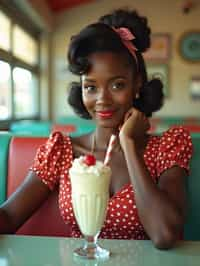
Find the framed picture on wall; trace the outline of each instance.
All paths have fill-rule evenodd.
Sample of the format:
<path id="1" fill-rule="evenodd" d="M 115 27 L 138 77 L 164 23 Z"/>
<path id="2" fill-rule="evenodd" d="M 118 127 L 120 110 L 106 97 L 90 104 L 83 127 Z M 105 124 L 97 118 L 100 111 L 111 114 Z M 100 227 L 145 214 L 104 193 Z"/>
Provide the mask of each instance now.
<path id="1" fill-rule="evenodd" d="M 184 33 L 180 39 L 179 46 L 179 50 L 181 57 L 189 62 L 198 63 L 200 62 L 200 31 L 193 31 L 185 33 Z"/>
<path id="2" fill-rule="evenodd" d="M 151 46 L 143 55 L 145 60 L 148 61 L 166 61 L 170 58 L 171 54 L 171 39 L 170 34 L 166 33 L 156 33 L 151 35 Z"/>
<path id="3" fill-rule="evenodd" d="M 153 78 L 157 78 L 161 80 L 163 84 L 163 88 L 165 97 L 169 97 L 169 69 L 167 64 L 147 64 L 147 69 L 148 79 L 151 80 Z"/>
<path id="4" fill-rule="evenodd" d="M 195 76 L 190 79 L 189 88 L 190 95 L 193 100 L 200 100 L 200 76 Z"/>

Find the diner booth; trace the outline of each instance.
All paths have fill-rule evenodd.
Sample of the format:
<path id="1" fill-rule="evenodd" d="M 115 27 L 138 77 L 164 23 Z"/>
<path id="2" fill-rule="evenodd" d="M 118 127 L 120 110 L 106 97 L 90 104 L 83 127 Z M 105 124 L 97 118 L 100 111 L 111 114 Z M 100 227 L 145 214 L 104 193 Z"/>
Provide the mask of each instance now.
<path id="1" fill-rule="evenodd" d="M 147 1 L 135 1 L 127 0 L 125 4 L 131 8 L 135 8 L 142 14 L 147 15 L 152 30 L 151 47 L 147 52 L 143 54 L 147 68 L 148 79 L 155 77 L 160 78 L 164 86 L 164 106 L 149 119 L 151 125 L 148 134 L 160 136 L 171 127 L 182 126 L 189 131 L 192 139 L 193 151 L 189 174 L 185 181 L 187 200 L 187 214 L 184 229 L 178 242 L 171 250 L 157 250 L 149 240 L 99 239 L 99 243 L 111 252 L 110 257 L 104 261 L 79 260 L 72 252 L 83 243 L 83 239 L 71 238 L 71 230 L 61 217 L 58 202 L 58 190 L 54 191 L 36 212 L 13 234 L 0 234 L 0 266 L 29 265 L 45 266 L 56 265 L 94 265 L 142 265 L 183 265 L 192 266 L 200 265 L 200 173 L 199 169 L 200 161 L 200 76 L 199 72 L 200 60 L 199 46 L 200 38 L 199 30 L 196 23 L 200 15 L 200 3 L 196 1 L 177 1 L 169 0 L 161 3 L 157 0 Z M 50 135 L 55 132 L 60 132 L 71 137 L 78 137 L 94 132 L 96 127 L 95 122 L 78 116 L 67 103 L 71 81 L 77 81 L 77 77 L 69 73 L 66 55 L 66 51 L 72 36 L 81 29 L 83 25 L 96 21 L 98 17 L 119 7 L 124 7 L 124 1 L 104 1 L 84 0 L 80 1 L 50 0 L 32 1 L 28 0 L 0 1 L 0 205 L 4 203 L 17 189 L 23 181 L 27 174 L 39 147 L 45 143 Z"/>

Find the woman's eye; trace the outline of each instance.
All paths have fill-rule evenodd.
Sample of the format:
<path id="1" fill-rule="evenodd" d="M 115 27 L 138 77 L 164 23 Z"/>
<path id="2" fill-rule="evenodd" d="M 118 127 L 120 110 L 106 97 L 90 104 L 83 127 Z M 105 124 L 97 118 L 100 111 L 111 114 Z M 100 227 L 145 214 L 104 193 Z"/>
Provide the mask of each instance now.
<path id="1" fill-rule="evenodd" d="M 124 88 L 125 87 L 125 83 L 121 82 L 116 82 L 118 83 L 114 83 L 112 86 L 113 89 L 115 90 L 119 90 Z"/>
<path id="2" fill-rule="evenodd" d="M 94 93 L 96 91 L 96 87 L 94 86 L 85 86 L 83 87 L 86 92 L 90 93 Z"/>

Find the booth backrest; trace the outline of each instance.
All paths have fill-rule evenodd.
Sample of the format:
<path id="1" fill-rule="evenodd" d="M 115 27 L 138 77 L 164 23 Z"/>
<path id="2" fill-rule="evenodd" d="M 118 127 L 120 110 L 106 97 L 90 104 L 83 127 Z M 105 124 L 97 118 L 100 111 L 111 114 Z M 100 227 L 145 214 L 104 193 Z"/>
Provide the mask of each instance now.
<path id="1" fill-rule="evenodd" d="M 194 135 L 193 134 L 192 139 L 194 150 L 193 159 L 192 157 L 190 175 L 187 180 L 187 184 L 186 189 L 187 187 L 188 205 L 188 215 L 187 220 L 185 226 L 184 235 L 184 239 L 187 240 L 200 240 L 200 136 L 198 135 Z"/>
<path id="2" fill-rule="evenodd" d="M 7 190 L 7 196 L 13 193 L 20 184 L 24 179 L 28 172 L 30 166 L 36 153 L 37 148 L 45 142 L 47 138 L 27 137 L 20 137 L 16 136 L 11 139 L 9 150 L 8 163 Z M 34 214 L 17 232 L 17 234 L 29 235 L 56 236 L 69 236 L 70 232 L 68 227 L 64 223 L 60 215 L 58 207 L 58 194 L 56 190 L 55 192 L 51 193 L 49 197 L 45 202 Z"/>
<path id="3" fill-rule="evenodd" d="M 0 204 L 4 202 L 6 198 L 6 191 L 7 183 L 6 185 L 7 175 L 7 161 L 8 157 L 9 143 L 11 138 L 11 134 L 8 132 L 0 132 Z"/>
<path id="4" fill-rule="evenodd" d="M 10 132 L 11 130 L 12 134 L 20 136 L 31 136 L 46 137 L 50 135 L 52 124 L 50 121 L 45 121 L 27 120 L 23 120 L 19 121 L 16 121 L 10 124 Z"/>
<path id="5" fill-rule="evenodd" d="M 23 180 L 26 175 L 35 155 L 37 148 L 46 141 L 46 138 L 28 137 L 22 137 L 16 136 L 11 139 L 9 148 L 7 186 L 7 196 L 14 192 Z M 62 236 L 70 236 L 70 229 L 64 223 L 60 215 L 58 207 L 58 195 L 56 190 L 50 196 L 44 204 L 39 209 L 20 229 L 16 234 L 37 235 Z M 196 134 L 192 136 L 192 139 L 194 148 L 194 152 L 191 164 L 191 170 L 190 175 L 187 179 L 188 211 L 188 216 L 184 231 L 184 240 L 200 240 L 200 169 L 200 136 Z M 4 143 L 5 147 L 8 147 L 10 137 L 6 137 L 6 141 Z M 5 183 L 5 180 L 0 183 Z"/>

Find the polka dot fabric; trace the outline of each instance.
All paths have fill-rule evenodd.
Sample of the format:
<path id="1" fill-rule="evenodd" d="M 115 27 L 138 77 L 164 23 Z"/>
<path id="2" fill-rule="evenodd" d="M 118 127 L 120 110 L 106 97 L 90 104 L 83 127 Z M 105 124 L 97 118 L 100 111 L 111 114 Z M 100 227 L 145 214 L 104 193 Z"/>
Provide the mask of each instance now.
<path id="1" fill-rule="evenodd" d="M 188 173 L 189 171 L 189 161 L 191 157 L 192 153 L 192 144 L 191 137 L 188 131 L 182 127 L 173 127 L 167 131 L 163 134 L 162 140 L 159 146 L 158 152 L 156 170 L 157 168 L 157 176 L 161 176 L 159 175 L 165 170 L 175 165 L 177 165 L 181 167 L 186 169 Z"/>
<path id="2" fill-rule="evenodd" d="M 60 132 L 56 132 L 51 134 L 46 144 L 41 146 L 38 150 L 35 157 L 34 162 L 30 170 L 35 171 L 39 178 L 48 186 L 50 190 L 53 190 L 55 186 L 61 182 L 65 175 L 69 176 L 68 175 L 68 170 L 70 167 L 73 159 L 71 143 L 69 137 L 63 137 Z"/>
<path id="3" fill-rule="evenodd" d="M 71 237 L 82 237 L 75 219 L 72 208 L 71 195 L 71 185 L 68 173 L 70 167 L 73 159 L 71 139 L 67 136 L 63 136 L 60 132 L 56 132 L 51 135 L 46 144 L 45 144 L 39 148 L 32 166 L 30 170 L 35 171 L 38 176 L 52 191 L 57 184 L 59 187 L 59 206 L 61 214 L 65 222 L 71 229 Z M 157 183 L 161 174 L 167 169 L 176 165 L 177 165 L 189 171 L 189 163 L 192 153 L 192 145 L 191 138 L 187 130 L 180 126 L 178 127 L 172 127 L 161 136 L 150 136 L 144 155 L 144 160 L 151 177 L 154 182 Z M 131 183 L 128 183 L 119 190 L 115 195 L 110 198 L 107 210 L 107 216 L 100 235 L 101 238 L 118 239 L 149 239 L 141 223 L 139 218 L 134 196 L 134 188 Z"/>

